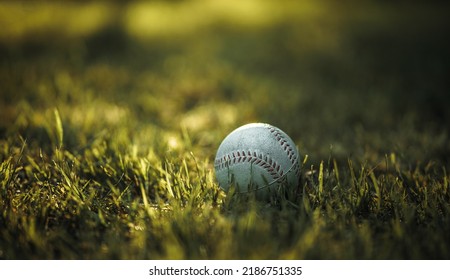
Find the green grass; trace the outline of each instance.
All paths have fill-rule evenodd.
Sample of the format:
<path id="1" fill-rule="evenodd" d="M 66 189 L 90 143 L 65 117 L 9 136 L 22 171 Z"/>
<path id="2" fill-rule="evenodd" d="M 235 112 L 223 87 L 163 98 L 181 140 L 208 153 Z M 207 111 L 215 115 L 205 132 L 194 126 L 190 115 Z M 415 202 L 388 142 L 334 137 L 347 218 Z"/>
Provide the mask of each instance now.
<path id="1" fill-rule="evenodd" d="M 445 9 L 440 6 L 411 4 L 403 16 L 397 16 L 396 9 L 405 7 L 368 2 L 350 10 L 327 1 L 287 5 L 284 9 L 270 1 L 261 6 L 246 6 L 229 13 L 210 5 L 203 8 L 191 1 L 175 2 L 153 6 L 133 4 L 127 6 L 76 4 L 67 9 L 62 5 L 37 4 L 35 17 L 20 23 L 13 19 L 20 7 L 3 4 L 3 21 L 15 23 L 0 38 L 0 100 L 0 259 L 450 259 L 450 253 L 450 155 L 447 71 L 449 60 Z M 269 201 L 258 201 L 253 198 L 227 195 L 220 190 L 215 179 L 213 164 L 215 153 L 222 139 L 237 126 L 254 121 L 271 123 L 286 131 L 298 146 L 303 160 L 301 186 Z M 181 24 L 169 24 L 165 32 L 145 28 L 148 22 L 139 20 L 139 12 L 176 6 L 177 19 L 183 13 Z M 87 27 L 69 31 L 76 21 L 72 12 L 86 13 Z M 191 8 L 213 13 L 214 17 L 199 18 L 184 13 Z M 97 12 L 105 15 L 103 24 L 92 20 Z M 64 16 L 46 19 L 47 10 Z M 279 16 L 267 16 L 276 8 Z"/>

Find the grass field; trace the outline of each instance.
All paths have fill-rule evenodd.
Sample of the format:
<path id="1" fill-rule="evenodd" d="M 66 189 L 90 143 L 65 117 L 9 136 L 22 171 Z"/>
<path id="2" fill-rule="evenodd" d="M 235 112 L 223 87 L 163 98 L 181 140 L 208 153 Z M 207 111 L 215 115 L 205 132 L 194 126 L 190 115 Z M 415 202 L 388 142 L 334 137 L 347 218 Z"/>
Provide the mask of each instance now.
<path id="1" fill-rule="evenodd" d="M 339 4 L 329 1 L 246 1 L 166 1 L 111 3 L 72 2 L 65 4 L 42 2 L 22 4 L 0 3 L 0 130 L 0 259 L 450 259 L 450 148 L 449 77 L 450 54 L 448 5 L 414 2 L 390 4 L 385 1 L 345 1 Z M 216 151 L 223 138 L 235 128 L 248 122 L 268 122 L 287 132 L 298 146 L 303 161 L 301 187 L 267 202 L 248 197 L 228 196 L 220 190 L 215 179 L 213 163 Z"/>

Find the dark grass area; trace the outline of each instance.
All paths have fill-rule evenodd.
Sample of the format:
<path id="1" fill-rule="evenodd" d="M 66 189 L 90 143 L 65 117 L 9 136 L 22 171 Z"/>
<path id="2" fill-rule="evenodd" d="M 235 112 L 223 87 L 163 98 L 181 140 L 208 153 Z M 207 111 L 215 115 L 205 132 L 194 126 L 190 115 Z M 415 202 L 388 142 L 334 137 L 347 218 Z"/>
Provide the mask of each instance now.
<path id="1" fill-rule="evenodd" d="M 363 3 L 321 1 L 298 4 L 287 2 L 284 8 L 270 0 L 258 5 L 203 6 L 191 1 L 175 1 L 171 3 L 93 5 L 89 3 L 0 5 L 4 23 L 9 23 L 0 38 L 0 259 L 393 259 L 448 259 L 450 226 L 449 159 L 449 82 L 450 44 L 447 38 L 449 26 L 444 3 L 395 3 L 367 1 Z M 212 162 L 221 140 L 236 127 L 254 121 L 272 123 L 287 132 L 298 146 L 303 162 L 301 186 L 270 202 L 255 201 L 252 197 L 230 197 L 220 191 L 215 180 Z M 35 9 L 35 16 L 20 22 L 13 18 L 31 6 Z M 108 15 L 96 29 L 80 23 L 94 21 L 101 15 Z M 156 11 L 163 25 L 157 30 L 150 18 Z M 47 22 L 46 10 L 62 14 Z M 72 22 L 80 26 L 70 30 Z"/>

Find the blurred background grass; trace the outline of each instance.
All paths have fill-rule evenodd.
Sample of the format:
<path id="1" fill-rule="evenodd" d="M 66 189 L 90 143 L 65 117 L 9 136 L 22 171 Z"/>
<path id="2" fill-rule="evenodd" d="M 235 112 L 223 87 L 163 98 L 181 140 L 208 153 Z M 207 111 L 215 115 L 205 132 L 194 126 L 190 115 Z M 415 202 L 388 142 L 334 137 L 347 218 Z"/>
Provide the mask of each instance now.
<path id="1" fill-rule="evenodd" d="M 212 148 L 231 129 L 243 123 L 254 121 L 269 122 L 287 131 L 294 139 L 302 152 L 317 160 L 331 155 L 344 159 L 353 155 L 358 159 L 377 161 L 387 153 L 394 152 L 405 157 L 406 162 L 437 160 L 448 163 L 448 125 L 450 118 L 448 105 L 449 28 L 446 5 L 442 2 L 402 1 L 267 1 L 246 0 L 242 1 L 159 1 L 137 2 L 4 2 L 0 4 L 1 98 L 1 116 L 0 131 L 3 137 L 21 118 L 22 106 L 31 106 L 36 112 L 59 106 L 63 118 L 77 126 L 95 126 L 96 120 L 112 124 L 128 119 L 135 123 L 154 125 L 163 129 L 177 131 L 185 129 L 202 145 Z"/>
<path id="2" fill-rule="evenodd" d="M 448 211 L 440 204 L 448 206 L 449 134 L 449 71 L 450 55 L 448 3 L 436 1 L 368 1 L 175 0 L 110 2 L 68 1 L 0 2 L 0 160 L 4 168 L 16 171 L 12 158 L 26 162 L 15 174 L 14 191 L 4 188 L 1 196 L 10 199 L 1 216 L 9 228 L 2 233 L 6 241 L 0 257 L 51 258 L 231 258 L 430 258 L 448 256 L 444 241 L 448 229 Z M 272 123 L 289 134 L 315 170 L 321 161 L 325 161 L 330 198 L 311 205 L 308 200 L 315 201 L 314 177 L 306 177 L 301 215 L 294 211 L 243 211 L 242 217 L 224 217 L 228 209 L 209 205 L 218 202 L 211 165 L 221 140 L 233 129 L 243 124 L 256 121 Z M 145 191 L 151 199 L 157 191 L 171 190 L 170 182 L 175 186 L 194 187 L 172 196 L 177 198 L 187 196 L 192 209 L 175 204 L 172 212 L 140 205 Z M 369 210 L 372 201 L 364 201 L 349 211 L 347 203 L 371 184 L 355 186 L 356 177 L 384 186 L 381 212 Z M 375 179 L 366 170 L 384 171 L 390 164 L 398 178 L 388 172 Z M 335 180 L 351 187 L 334 194 Z M 70 197 L 71 186 L 79 186 L 83 194 L 76 192 Z M 339 176 L 330 159 L 345 171 Z M 435 242 L 419 244 L 426 234 Z M 363 168 L 355 176 L 352 164 Z M 208 195 L 202 203 L 196 192 Z M 128 251 L 118 244 L 131 243 Z M 248 234 L 259 235 L 248 242 Z M 73 240 L 80 240 L 80 245 L 72 246 Z M 153 226 L 143 230 L 150 220 Z M 274 236 L 283 237 L 273 243 Z"/>

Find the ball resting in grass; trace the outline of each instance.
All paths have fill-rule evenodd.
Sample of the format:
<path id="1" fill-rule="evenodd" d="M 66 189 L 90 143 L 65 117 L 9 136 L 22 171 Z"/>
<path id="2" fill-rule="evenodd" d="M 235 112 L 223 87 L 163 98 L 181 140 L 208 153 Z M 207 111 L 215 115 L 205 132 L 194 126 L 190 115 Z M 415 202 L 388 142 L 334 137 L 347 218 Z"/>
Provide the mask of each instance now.
<path id="1" fill-rule="evenodd" d="M 262 198 L 266 198 L 281 191 L 285 187 L 294 188 L 298 186 L 300 178 L 300 165 L 299 161 L 300 157 L 296 147 L 291 138 L 284 132 L 278 128 L 268 124 L 260 123 L 252 123 L 240 127 L 233 131 L 223 140 L 218 149 L 215 159 L 215 174 L 220 187 L 227 193 L 232 187 L 236 193 L 246 193 L 255 192 L 256 196 Z"/>

